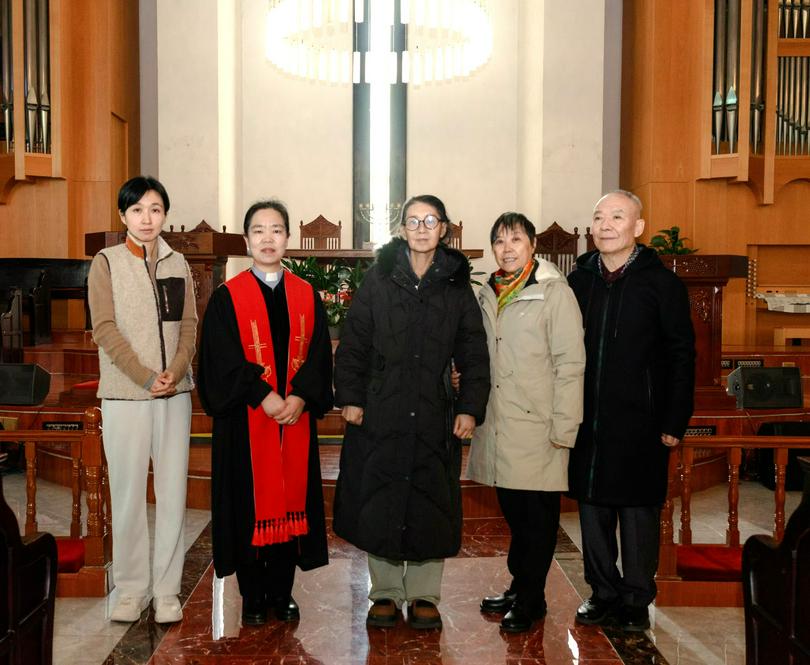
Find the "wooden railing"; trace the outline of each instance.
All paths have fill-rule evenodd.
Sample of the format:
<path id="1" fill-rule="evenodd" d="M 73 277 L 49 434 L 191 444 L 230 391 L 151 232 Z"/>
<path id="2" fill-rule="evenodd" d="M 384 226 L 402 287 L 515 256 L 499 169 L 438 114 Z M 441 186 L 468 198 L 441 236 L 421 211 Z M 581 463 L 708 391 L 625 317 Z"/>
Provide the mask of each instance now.
<path id="1" fill-rule="evenodd" d="M 661 522 L 659 562 L 657 580 L 659 591 L 656 602 L 660 605 L 698 605 L 739 606 L 742 602 L 741 582 L 707 582 L 683 580 L 678 573 L 678 548 L 696 545 L 692 539 L 691 480 L 696 448 L 725 450 L 728 464 L 728 493 L 726 542 L 715 546 L 740 550 L 739 511 L 740 470 L 745 449 L 773 449 L 775 478 L 773 536 L 778 542 L 783 538 L 785 527 L 785 480 L 789 449 L 810 449 L 810 437 L 762 436 L 711 436 L 707 437 L 687 437 L 670 456 L 668 497 L 662 509 Z M 680 518 L 678 543 L 674 538 L 674 501 L 680 497 Z"/>
<path id="2" fill-rule="evenodd" d="M 111 561 L 111 529 L 108 491 L 102 443 L 100 409 L 93 407 L 83 412 L 83 431 L 16 430 L 0 431 L 0 442 L 23 442 L 26 462 L 26 505 L 25 534 L 30 535 L 38 531 L 37 514 L 37 446 L 42 443 L 63 445 L 70 450 L 72 502 L 69 538 L 83 541 L 85 564 L 77 573 L 60 573 L 56 593 L 61 596 L 105 596 L 109 590 L 108 577 Z M 84 529 L 82 523 L 82 507 L 81 496 L 83 489 L 86 493 L 87 514 Z"/>

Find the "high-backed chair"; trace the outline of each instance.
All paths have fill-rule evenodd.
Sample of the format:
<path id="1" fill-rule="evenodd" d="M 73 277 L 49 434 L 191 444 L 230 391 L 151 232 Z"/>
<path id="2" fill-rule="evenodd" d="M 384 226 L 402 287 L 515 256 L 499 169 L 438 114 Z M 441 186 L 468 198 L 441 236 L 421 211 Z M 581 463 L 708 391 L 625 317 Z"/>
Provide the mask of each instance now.
<path id="1" fill-rule="evenodd" d="M 447 243 L 448 246 L 456 249 L 461 250 L 462 246 L 463 222 L 459 220 L 458 224 L 452 222 L 448 222 Z"/>
<path id="2" fill-rule="evenodd" d="M 16 517 L 2 495 L 2 479 L 0 475 L 0 563 L 2 570 L 0 578 L 0 662 L 4 665 L 50 665 L 52 661 L 54 615 L 57 572 L 57 551 L 56 542 L 52 534 L 40 533 L 21 539 Z"/>
<path id="3" fill-rule="evenodd" d="M 586 227 L 585 239 L 586 241 L 586 251 L 591 251 L 597 248 L 593 240 L 593 236 L 591 232 L 590 227 Z"/>
<path id="4" fill-rule="evenodd" d="M 311 249 L 315 250 L 322 249 L 340 249 L 341 243 L 341 234 L 342 222 L 340 221 L 336 224 L 331 223 L 324 216 L 320 215 L 312 221 L 306 224 L 301 220 L 299 224 L 301 249 Z"/>
<path id="5" fill-rule="evenodd" d="M 810 553 L 810 458 L 798 458 L 804 474 L 804 489 L 802 501 L 788 521 L 782 542 L 778 543 L 771 537 L 763 535 L 751 536 L 744 545 L 742 558 L 746 640 L 746 664 L 751 665 L 768 665 L 777 663 L 810 664 Z"/>
<path id="6" fill-rule="evenodd" d="M 578 242 L 579 236 L 577 226 L 572 233 L 567 232 L 554 221 L 547 229 L 540 233 L 536 234 L 535 247 L 534 253 L 542 258 L 555 263 L 566 276 L 573 269 L 578 252 Z"/>

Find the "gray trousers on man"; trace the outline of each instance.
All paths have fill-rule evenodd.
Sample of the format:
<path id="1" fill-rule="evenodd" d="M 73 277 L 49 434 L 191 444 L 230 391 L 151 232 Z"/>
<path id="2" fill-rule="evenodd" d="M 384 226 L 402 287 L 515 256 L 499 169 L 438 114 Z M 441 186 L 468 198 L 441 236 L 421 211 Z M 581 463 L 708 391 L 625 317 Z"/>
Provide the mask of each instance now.
<path id="1" fill-rule="evenodd" d="M 660 505 L 648 506 L 604 506 L 579 502 L 579 513 L 582 537 L 585 579 L 592 589 L 594 597 L 606 601 L 620 600 L 623 605 L 633 607 L 645 607 L 653 601 L 657 591 L 654 578 L 658 567 Z M 616 534 L 617 522 L 619 530 L 622 570 L 617 567 L 619 552 Z"/>

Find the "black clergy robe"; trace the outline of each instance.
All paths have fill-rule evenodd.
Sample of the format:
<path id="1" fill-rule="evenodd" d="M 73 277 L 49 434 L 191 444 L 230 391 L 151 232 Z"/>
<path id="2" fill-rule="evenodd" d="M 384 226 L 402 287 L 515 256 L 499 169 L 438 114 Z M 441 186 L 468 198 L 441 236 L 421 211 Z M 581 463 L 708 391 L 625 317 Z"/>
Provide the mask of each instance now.
<path id="1" fill-rule="evenodd" d="M 233 574 L 237 566 L 247 565 L 256 560 L 257 550 L 251 543 L 255 521 L 252 468 L 248 431 L 247 406 L 257 408 L 271 389 L 261 378 L 264 368 L 246 360 L 241 343 L 234 305 L 227 287 L 222 284 L 211 296 L 203 319 L 198 362 L 198 391 L 203 408 L 213 419 L 212 444 L 212 525 L 214 566 L 218 577 Z M 332 408 L 332 352 L 324 307 L 316 292 L 314 328 L 306 359 L 292 379 L 292 393 L 304 399 L 311 429 L 308 462 L 306 509 L 309 533 L 299 538 L 297 565 L 303 570 L 308 570 L 328 563 L 316 420 Z M 283 279 L 273 290 L 253 275 L 259 284 L 267 307 L 281 396 L 285 396 L 290 325 Z"/>

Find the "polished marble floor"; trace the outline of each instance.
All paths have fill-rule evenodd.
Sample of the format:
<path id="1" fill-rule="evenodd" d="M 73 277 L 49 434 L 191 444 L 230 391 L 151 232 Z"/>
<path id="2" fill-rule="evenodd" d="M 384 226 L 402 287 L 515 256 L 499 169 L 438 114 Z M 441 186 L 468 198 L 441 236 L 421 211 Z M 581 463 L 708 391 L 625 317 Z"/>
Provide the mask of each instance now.
<path id="1" fill-rule="evenodd" d="M 240 599 L 233 579 L 216 580 L 210 567 L 209 512 L 188 510 L 186 528 L 187 557 L 181 598 L 185 603 L 185 621 L 168 629 L 154 624 L 149 611 L 133 626 L 108 622 L 113 597 L 106 599 L 57 599 L 53 662 L 59 665 L 214 663 L 321 663 L 325 665 L 351 663 L 422 664 L 443 663 L 528 665 L 532 663 L 626 663 L 737 665 L 744 664 L 744 634 L 741 608 L 652 608 L 653 629 L 640 636 L 626 636 L 615 630 L 575 626 L 573 612 L 588 589 L 582 577 L 579 528 L 576 514 L 563 514 L 562 525 L 569 538 L 562 538 L 548 582 L 549 616 L 527 635 L 503 635 L 496 621 L 480 614 L 477 607 L 481 595 L 501 591 L 508 582 L 504 557 L 505 537 L 491 522 L 465 540 L 461 555 L 446 562 L 442 602 L 444 631 L 413 632 L 402 619 L 394 630 L 369 630 L 364 625 L 368 578 L 363 554 L 336 538 L 330 538 L 331 564 L 326 568 L 298 574 L 294 594 L 301 606 L 302 620 L 297 624 L 270 623 L 260 629 L 240 626 Z M 725 488 L 719 487 L 693 495 L 693 531 L 705 541 L 722 542 L 725 526 Z M 772 493 L 754 483 L 742 483 L 740 521 L 743 539 L 752 533 L 767 533 L 772 527 Z M 41 482 L 37 498 L 40 528 L 63 534 L 69 521 L 69 489 Z M 24 519 L 24 478 L 18 474 L 4 476 L 5 496 L 20 520 Z M 799 493 L 788 493 L 787 515 L 798 505 Z"/>

